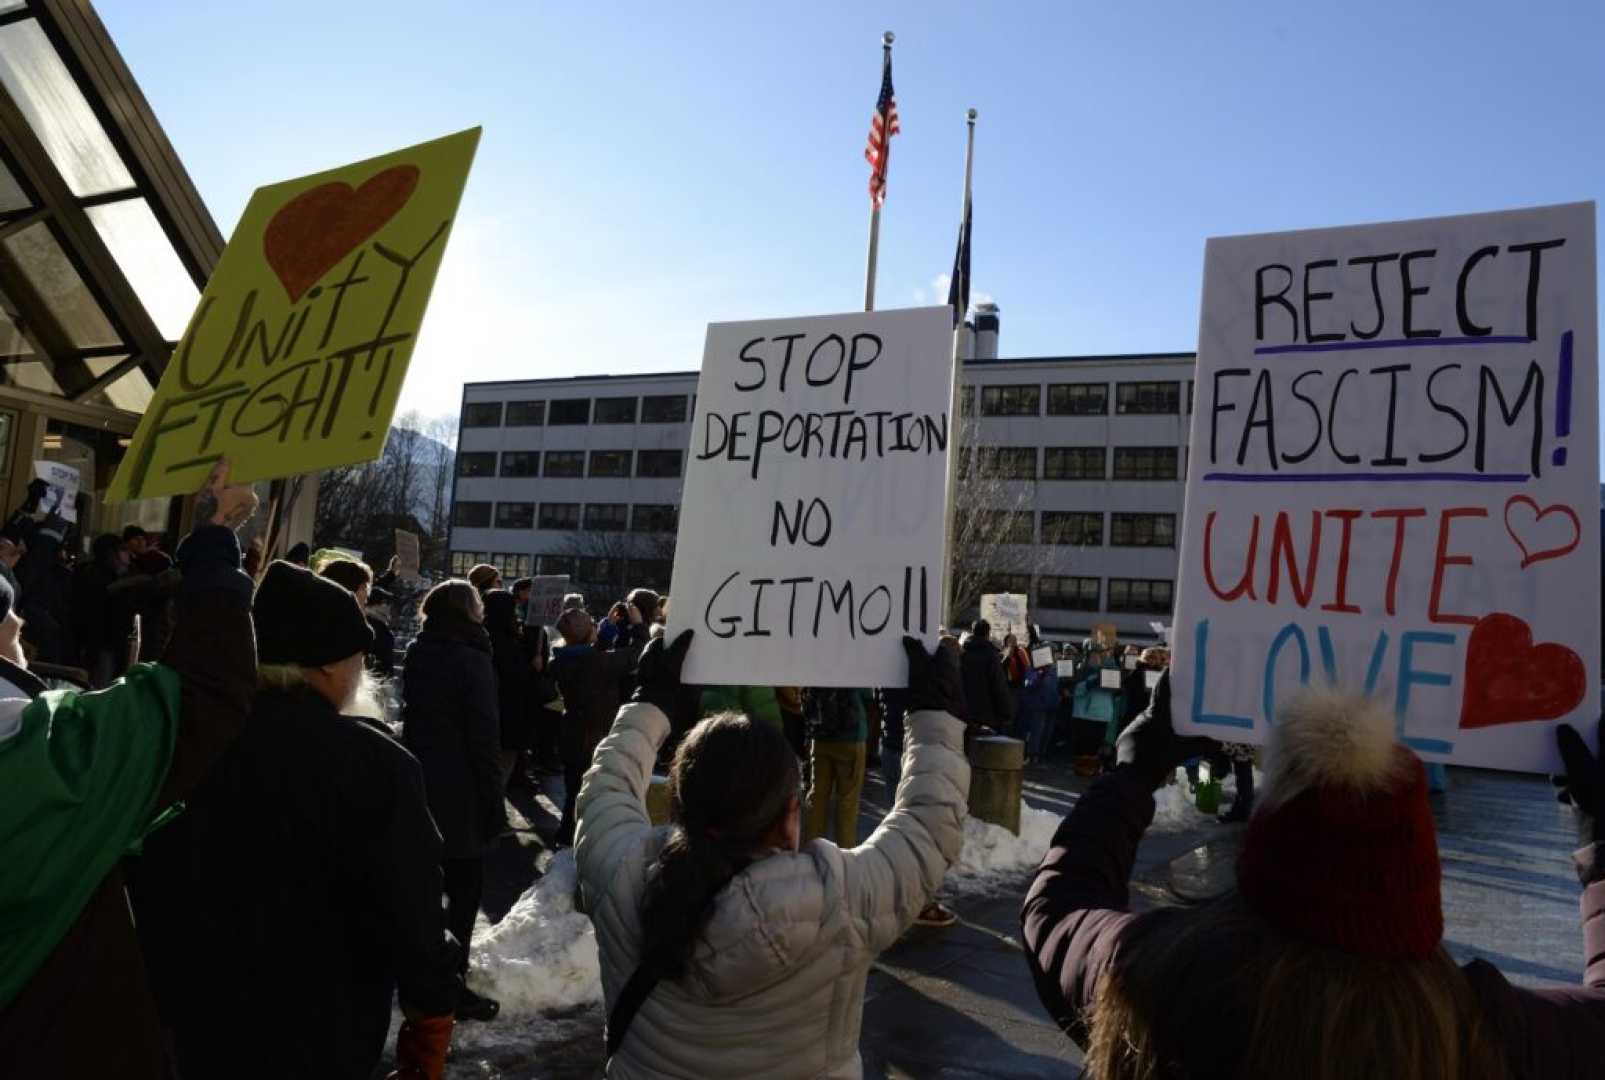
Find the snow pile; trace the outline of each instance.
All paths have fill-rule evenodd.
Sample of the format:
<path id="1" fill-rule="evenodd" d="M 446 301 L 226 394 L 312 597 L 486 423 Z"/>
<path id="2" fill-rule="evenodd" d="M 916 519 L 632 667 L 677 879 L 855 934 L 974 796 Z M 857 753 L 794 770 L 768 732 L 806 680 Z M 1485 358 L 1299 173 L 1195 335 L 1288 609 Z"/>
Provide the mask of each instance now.
<path id="1" fill-rule="evenodd" d="M 964 825 L 964 843 L 958 861 L 951 869 L 946 880 L 949 885 L 963 891 L 980 891 L 999 884 L 1021 871 L 1034 869 L 1044 856 L 1062 816 L 1024 804 L 1021 809 L 1021 833 L 1017 837 L 1006 829 L 972 816 L 966 817 Z"/>
<path id="2" fill-rule="evenodd" d="M 1195 796 L 1191 793 L 1185 771 L 1178 768 L 1175 782 L 1163 785 L 1154 794 L 1156 809 L 1150 830 L 1162 832 L 1178 832 L 1198 827 L 1211 819 L 1197 809 Z M 1231 801 L 1223 796 L 1222 803 L 1223 809 Z"/>
<path id="3" fill-rule="evenodd" d="M 573 903 L 577 874 L 571 849 L 557 854 L 543 876 L 524 893 L 503 919 L 474 938 L 469 985 L 477 992 L 499 1000 L 503 1016 L 527 1016 L 602 1001 L 599 960 L 593 929 L 588 917 L 576 911 Z"/>

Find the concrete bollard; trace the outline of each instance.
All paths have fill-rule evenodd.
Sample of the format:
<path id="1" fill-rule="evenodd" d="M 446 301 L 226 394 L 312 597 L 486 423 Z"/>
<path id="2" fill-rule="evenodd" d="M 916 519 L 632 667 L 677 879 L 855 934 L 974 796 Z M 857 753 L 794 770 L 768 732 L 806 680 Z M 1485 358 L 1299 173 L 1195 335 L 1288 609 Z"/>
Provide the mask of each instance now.
<path id="1" fill-rule="evenodd" d="M 655 826 L 667 825 L 670 820 L 670 801 L 669 780 L 666 776 L 652 775 L 646 797 L 646 804 L 650 821 Z"/>
<path id="2" fill-rule="evenodd" d="M 971 766 L 971 780 L 969 796 L 969 811 L 972 816 L 1007 829 L 1019 836 L 1023 787 L 1024 743 L 1020 740 L 1003 736 L 989 736 L 972 739 L 968 755 Z"/>

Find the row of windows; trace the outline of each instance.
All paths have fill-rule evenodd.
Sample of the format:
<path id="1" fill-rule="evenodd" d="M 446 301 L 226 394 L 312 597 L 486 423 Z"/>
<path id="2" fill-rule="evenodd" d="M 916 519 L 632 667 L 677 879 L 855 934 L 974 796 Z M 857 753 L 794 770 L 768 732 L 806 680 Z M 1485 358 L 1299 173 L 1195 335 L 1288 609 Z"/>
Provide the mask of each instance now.
<path id="1" fill-rule="evenodd" d="M 688 399 L 684 394 L 638 397 L 633 396 L 494 402 L 477 402 L 464 404 L 461 422 L 462 428 L 483 427 L 520 427 L 550 425 L 682 423 L 688 419 Z"/>
<path id="2" fill-rule="evenodd" d="M 1114 447 L 1112 476 L 1106 475 L 1107 449 L 1101 446 L 1045 447 L 1042 453 L 1042 480 L 1178 480 L 1179 447 Z M 981 447 L 976 450 L 973 460 L 967 456 L 961 458 L 959 468 L 961 477 L 976 475 L 985 478 L 1020 480 L 1037 480 L 1037 447 Z"/>
<path id="3" fill-rule="evenodd" d="M 1181 415 L 1181 382 L 1177 381 L 1130 381 L 1115 384 L 1115 411 L 1117 415 Z M 1099 382 L 1048 384 L 1046 416 L 1108 416 L 1108 384 Z M 983 416 L 1042 416 L 1042 386 L 1038 384 L 1010 384 L 980 387 L 980 411 Z M 961 391 L 961 414 L 967 416 L 975 414 L 976 386 L 964 386 Z M 1188 380 L 1186 405 L 1189 415 L 1193 407 L 1193 383 Z"/>
<path id="4" fill-rule="evenodd" d="M 682 474 L 682 450 L 624 450 L 597 450 L 587 451 L 503 451 L 499 453 L 492 451 L 465 451 L 457 454 L 457 474 L 462 477 L 532 477 L 543 476 L 551 478 L 608 477 L 675 478 Z"/>
<path id="5" fill-rule="evenodd" d="M 453 525 L 467 528 L 495 527 L 505 529 L 578 530 L 583 526 L 586 531 L 607 532 L 670 533 L 676 532 L 678 507 L 668 504 L 587 503 L 543 502 L 539 504 L 531 502 L 458 501 L 453 508 Z"/>
<path id="6" fill-rule="evenodd" d="M 1161 579 L 1108 578 L 1107 583 L 1107 606 L 1101 606 L 1103 582 L 1096 576 L 1045 576 L 1037 578 L 1037 607 L 1045 609 L 1092 612 L 1103 610 L 1113 613 L 1144 614 L 1168 614 L 1172 611 L 1174 586 L 1172 581 Z M 1006 592 L 1029 595 L 1031 591 L 1031 576 L 1027 574 L 1000 574 L 989 577 L 983 586 L 983 592 Z"/>
<path id="7" fill-rule="evenodd" d="M 625 588 L 643 586 L 666 592 L 673 565 L 666 559 L 611 559 L 603 557 L 474 552 L 454 551 L 449 558 L 453 577 L 466 577 L 473 566 L 483 563 L 496 566 L 503 577 L 504 587 L 510 588 L 518 578 L 532 576 L 537 572 L 544 575 L 568 575 L 579 584 L 607 585 L 616 582 L 626 582 Z M 598 604 L 604 604 L 609 597 L 589 598 Z"/>
<path id="8" fill-rule="evenodd" d="M 1035 515 L 1032 511 L 978 510 L 965 516 L 960 535 L 976 543 L 1034 544 L 1037 539 Z M 1174 548 L 1176 544 L 1176 515 L 1168 513 L 1112 512 L 1110 516 L 1108 545 L 1112 547 L 1147 547 Z M 1042 511 L 1041 516 L 1041 544 L 1049 545 L 1104 546 L 1104 514 L 1097 511 Z"/>

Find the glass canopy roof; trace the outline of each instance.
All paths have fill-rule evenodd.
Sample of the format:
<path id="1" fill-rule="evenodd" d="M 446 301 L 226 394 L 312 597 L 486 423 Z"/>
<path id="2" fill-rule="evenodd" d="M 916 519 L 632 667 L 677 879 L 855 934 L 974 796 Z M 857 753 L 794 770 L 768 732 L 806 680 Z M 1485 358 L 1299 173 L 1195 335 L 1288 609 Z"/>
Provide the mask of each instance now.
<path id="1" fill-rule="evenodd" d="M 97 16 L 85 0 L 0 0 L 0 389 L 69 400 L 78 411 L 105 411 L 110 421 L 143 411 L 222 248 L 222 238 Z"/>

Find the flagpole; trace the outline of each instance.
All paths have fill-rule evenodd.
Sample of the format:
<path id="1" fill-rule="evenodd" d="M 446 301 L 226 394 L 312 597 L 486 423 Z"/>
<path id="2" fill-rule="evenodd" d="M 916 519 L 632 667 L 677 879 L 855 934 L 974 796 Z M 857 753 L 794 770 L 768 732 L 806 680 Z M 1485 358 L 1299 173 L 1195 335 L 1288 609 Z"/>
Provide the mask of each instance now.
<path id="1" fill-rule="evenodd" d="M 962 347 L 965 311 L 957 314 L 952 345 L 952 367 L 949 415 L 949 453 L 946 480 L 946 497 L 945 536 L 941 594 L 944 626 L 951 632 L 958 612 L 952 586 L 953 570 L 954 532 L 956 513 L 956 485 L 962 421 L 960 414 L 960 393 L 962 374 Z M 961 230 L 966 222 L 971 203 L 975 125 L 978 113 L 972 106 L 967 113 L 967 143 L 965 161 L 963 199 L 961 205 Z"/>
<path id="2" fill-rule="evenodd" d="M 878 251 L 878 240 L 880 221 L 880 201 L 872 198 L 872 207 L 870 219 L 865 278 L 864 297 L 864 311 L 869 312 L 874 310 Z M 895 37 L 893 31 L 885 31 L 882 36 L 883 48 L 883 70 L 888 63 L 891 49 Z M 889 151 L 890 130 L 883 130 L 883 154 Z"/>

